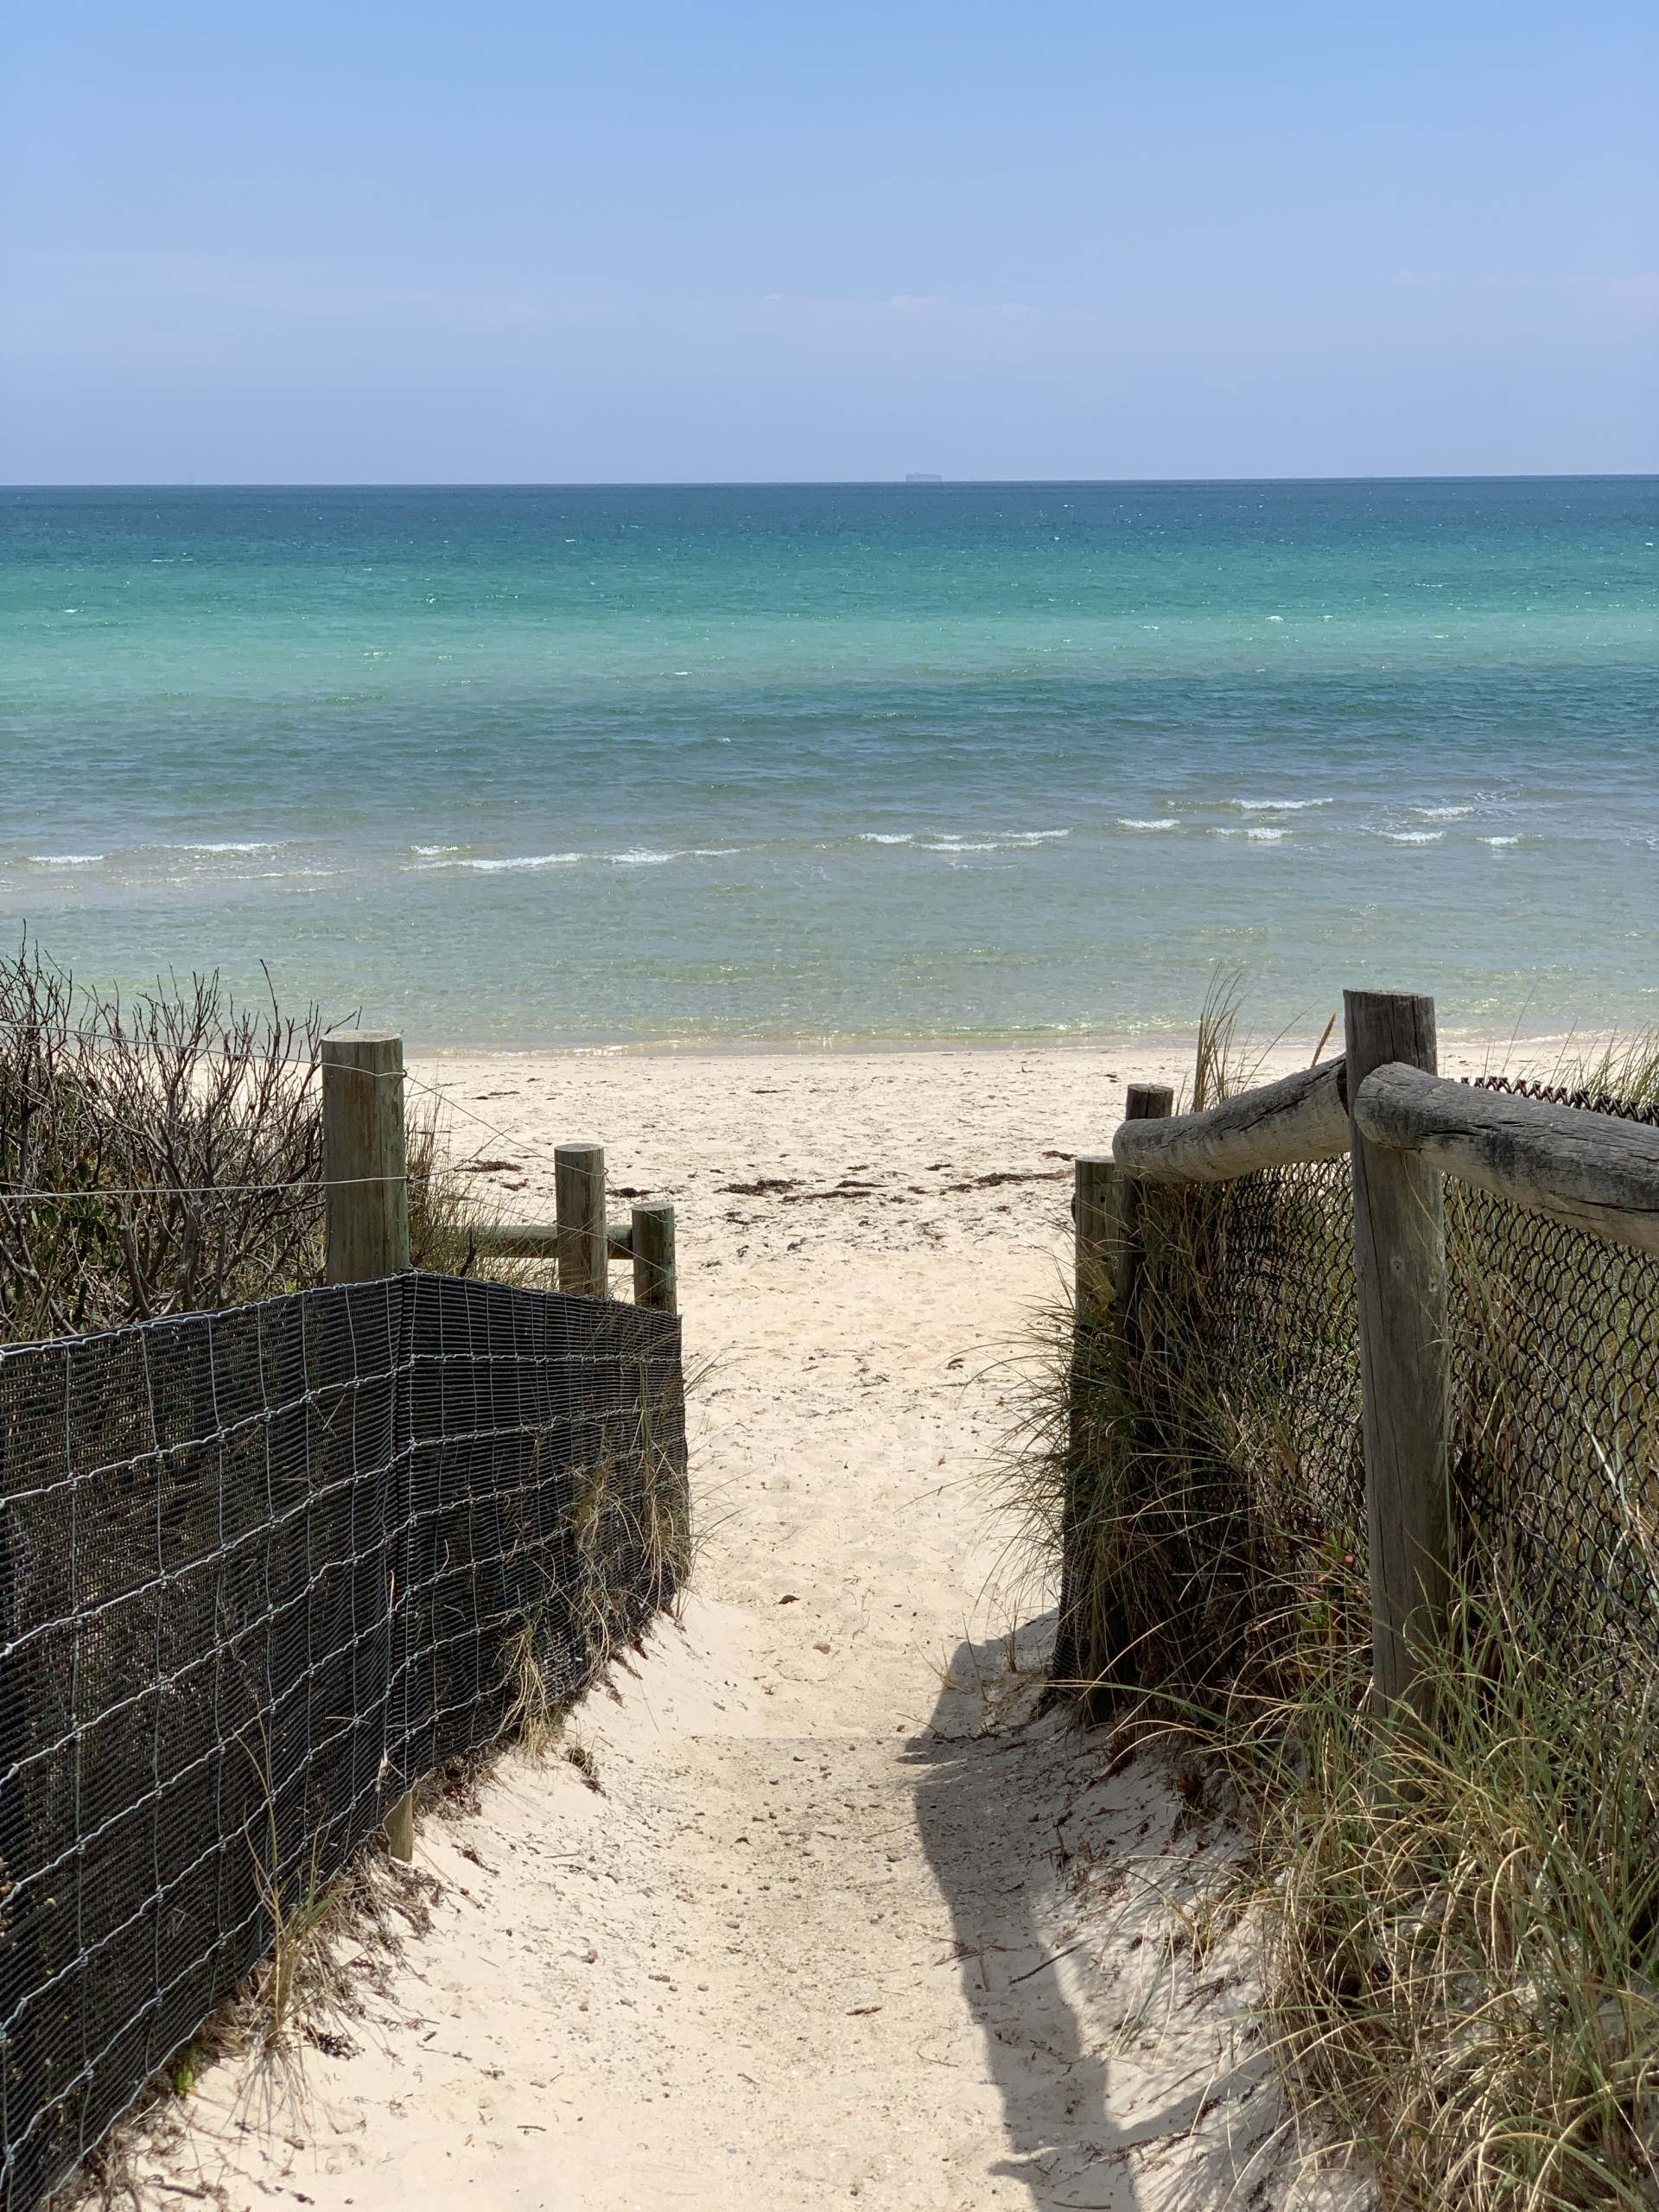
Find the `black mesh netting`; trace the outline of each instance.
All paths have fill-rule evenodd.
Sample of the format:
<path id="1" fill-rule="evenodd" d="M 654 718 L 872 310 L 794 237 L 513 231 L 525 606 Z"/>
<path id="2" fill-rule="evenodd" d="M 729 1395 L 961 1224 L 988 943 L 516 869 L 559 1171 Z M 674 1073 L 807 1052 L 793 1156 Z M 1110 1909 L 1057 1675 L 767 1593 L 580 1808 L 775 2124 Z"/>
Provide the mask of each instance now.
<path id="1" fill-rule="evenodd" d="M 533 1662 L 555 1702 L 573 1696 L 612 1647 L 670 1598 L 685 1562 L 687 1510 L 679 1324 L 670 1313 L 415 1273 L 0 1353 L 0 2206 L 23 2212 L 70 2169 L 269 1946 L 275 1924 L 332 1878 L 416 1780 L 502 1732 Z"/>
<path id="2" fill-rule="evenodd" d="M 1448 1178 L 1446 1191 L 1452 1379 L 1452 1457 L 1456 1500 L 1467 1541 L 1505 1543 L 1543 1604 L 1579 1616 L 1561 1628 L 1659 1636 L 1659 1262 Z M 1206 1448 L 1218 1449 L 1257 1505 L 1256 1523 L 1280 1548 L 1279 1567 L 1305 1586 L 1332 1544 L 1363 1556 L 1365 1515 L 1351 1179 L 1344 1160 L 1262 1173 L 1202 1192 L 1166 1189 L 1151 1200 L 1150 1223 L 1167 1217 L 1161 1249 L 1177 1275 L 1200 1258 L 1202 1331 L 1183 1330 L 1188 1371 L 1178 1403 L 1200 1411 Z M 1659 1112 L 1599 1096 L 1487 1078 L 1483 1086 L 1656 1123 Z"/>

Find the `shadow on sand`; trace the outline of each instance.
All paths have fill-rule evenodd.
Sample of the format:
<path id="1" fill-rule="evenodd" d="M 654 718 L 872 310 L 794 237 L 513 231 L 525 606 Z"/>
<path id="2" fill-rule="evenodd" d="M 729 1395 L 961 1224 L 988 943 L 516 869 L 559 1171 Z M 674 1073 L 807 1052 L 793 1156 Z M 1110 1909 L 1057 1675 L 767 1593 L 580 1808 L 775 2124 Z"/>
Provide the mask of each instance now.
<path id="1" fill-rule="evenodd" d="M 1266 2072 L 1259 2057 L 1241 2050 L 1231 2018 L 1194 2020 L 1172 1974 L 1147 2005 L 1146 1968 L 1163 1948 L 1168 1917 L 1149 1885 L 1118 1885 L 1116 1872 L 1157 1861 L 1179 1820 L 1179 1803 L 1151 1762 L 1103 1782 L 1104 1738 L 1070 1732 L 1063 1711 L 1037 1717 L 1045 1657 L 1053 1635 L 1052 1614 L 1020 1630 L 1012 1653 L 1006 1639 L 959 1645 L 927 1732 L 909 1748 L 922 1844 L 950 1911 L 963 1999 L 982 2033 L 988 2071 L 1001 2093 L 1008 2156 L 993 2171 L 1024 2185 L 1042 2212 L 1172 2212 L 1172 2208 L 1218 2208 L 1249 2196 L 1260 2171 L 1251 2156 L 1270 2120 L 1271 2094 L 1249 2104 Z M 1081 1851 L 1116 1903 L 1087 1911 L 1066 1872 Z M 1173 2033 L 1147 2025 L 1154 2014 Z M 1069 1966 L 1056 1957 L 1077 1945 Z"/>

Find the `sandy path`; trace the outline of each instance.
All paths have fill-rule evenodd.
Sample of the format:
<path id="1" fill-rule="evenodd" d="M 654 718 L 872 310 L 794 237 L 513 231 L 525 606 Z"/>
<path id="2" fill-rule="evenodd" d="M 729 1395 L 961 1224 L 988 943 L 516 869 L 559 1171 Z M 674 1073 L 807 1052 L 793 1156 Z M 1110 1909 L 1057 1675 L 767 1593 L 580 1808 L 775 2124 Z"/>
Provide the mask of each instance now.
<path id="1" fill-rule="evenodd" d="M 557 2208 L 558 2212 L 870 2204 L 950 2212 L 988 2206 L 1192 2207 L 1250 2196 L 1274 2101 L 1239 2016 L 1244 1993 L 1226 1944 L 1197 1961 L 1156 1900 L 1197 1846 L 1190 1813 L 1141 1768 L 1104 1778 L 1103 1747 L 1033 1712 L 1050 1618 L 1034 1618 L 1010 1648 L 982 1474 L 1008 1418 L 1007 1354 L 1057 1288 L 1066 1247 L 1067 1154 L 1105 1141 L 1122 1082 L 1148 1068 L 1122 1055 L 1081 1052 L 684 1059 L 535 1056 L 429 1064 L 419 1072 L 492 1125 L 455 1124 L 525 1218 L 549 1211 L 556 1136 L 604 1137 L 612 1181 L 677 1202 L 688 1356 L 715 1363 L 696 1400 L 695 1463 L 704 1550 L 687 1614 L 577 1716 L 600 1791 L 566 1761 L 503 1763 L 474 1813 L 426 1822 L 418 1853 L 435 1886 L 431 1925 L 335 2051 L 308 2050 L 303 2094 L 269 2113 L 254 2071 L 228 2063 L 206 2078 L 185 2136 L 140 2159 L 143 2204 L 176 2207 L 194 2190 L 226 2205 Z M 726 1186 L 764 1180 L 791 1186 L 746 1196 Z"/>

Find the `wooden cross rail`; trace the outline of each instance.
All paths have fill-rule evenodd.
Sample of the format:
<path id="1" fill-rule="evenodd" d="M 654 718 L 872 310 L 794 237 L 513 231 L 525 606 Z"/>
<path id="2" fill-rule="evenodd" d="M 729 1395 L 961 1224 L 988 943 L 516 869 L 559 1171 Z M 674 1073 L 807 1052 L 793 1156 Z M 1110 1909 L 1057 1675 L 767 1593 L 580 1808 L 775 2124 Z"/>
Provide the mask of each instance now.
<path id="1" fill-rule="evenodd" d="M 1373 1072 L 1361 1087 L 1354 1108 L 1354 1123 L 1372 1142 L 1414 1153 L 1427 1165 L 1605 1239 L 1659 1255 L 1659 1129 L 1611 1116 L 1439 1079 L 1408 1066 L 1389 1065 Z"/>
<path id="2" fill-rule="evenodd" d="M 1096 1325 L 1107 1249 L 1115 1244 L 1118 1305 L 1141 1268 L 1135 1185 L 1225 1181 L 1258 1171 L 1350 1155 L 1352 1169 L 1376 1685 L 1382 1703 L 1418 1702 L 1421 1642 L 1443 1624 L 1452 1578 L 1447 1433 L 1450 1379 L 1442 1179 L 1449 1173 L 1588 1233 L 1659 1255 L 1659 1130 L 1607 1116 L 1442 1080 L 1436 1072 L 1433 1001 L 1412 994 L 1345 992 L 1344 1056 L 1243 1094 L 1203 1113 L 1176 1116 L 1145 1105 L 1116 1133 L 1111 1161 L 1085 1157 L 1076 1161 L 1079 1325 Z"/>
<path id="3" fill-rule="evenodd" d="M 1341 1156 L 1349 1150 L 1351 1136 L 1347 1107 L 1341 1090 L 1344 1062 L 1338 1058 L 1233 1097 L 1203 1113 L 1125 1121 L 1114 1141 L 1114 1156 L 1123 1173 L 1142 1179 L 1169 1183 L 1229 1180 L 1256 1170 Z"/>
<path id="4" fill-rule="evenodd" d="M 560 1288 L 569 1294 L 604 1298 L 609 1295 L 608 1267 L 610 1260 L 632 1260 L 635 1304 L 676 1311 L 675 1217 L 671 1204 L 635 1204 L 627 1221 L 607 1221 L 604 1152 L 597 1142 L 578 1141 L 557 1146 L 555 1152 L 556 1222 L 550 1224 L 500 1224 L 482 1225 L 473 1231 L 474 1249 L 486 1256 L 554 1259 Z"/>
<path id="5" fill-rule="evenodd" d="M 1410 1063 L 1386 1062 L 1364 1077 L 1349 1114 L 1343 1058 L 1231 1098 L 1205 1113 L 1124 1122 L 1115 1137 L 1112 1156 L 1121 1174 L 1164 1184 L 1226 1181 L 1263 1168 L 1333 1159 L 1350 1150 L 1354 1128 L 1367 1140 L 1605 1239 L 1659 1255 L 1659 1129 L 1607 1115 L 1449 1081 Z"/>
<path id="6" fill-rule="evenodd" d="M 635 1303 L 671 1311 L 676 1309 L 675 1215 L 672 1205 L 652 1203 L 633 1205 L 629 1220 L 607 1220 L 604 1230 L 607 1261 L 632 1261 Z M 481 1256 L 562 1261 L 558 1224 L 486 1224 L 471 1231 L 474 1247 Z M 588 1287 L 577 1294 L 607 1295 L 608 1281 L 603 1289 Z M 562 1268 L 559 1281 L 566 1287 Z"/>
<path id="7" fill-rule="evenodd" d="M 473 1244 L 480 1255 L 553 1260 L 558 1257 L 557 1224 L 499 1223 L 479 1225 L 470 1232 Z M 630 1259 L 633 1252 L 634 1227 L 632 1221 L 609 1220 L 606 1225 L 607 1255 L 611 1261 Z"/>

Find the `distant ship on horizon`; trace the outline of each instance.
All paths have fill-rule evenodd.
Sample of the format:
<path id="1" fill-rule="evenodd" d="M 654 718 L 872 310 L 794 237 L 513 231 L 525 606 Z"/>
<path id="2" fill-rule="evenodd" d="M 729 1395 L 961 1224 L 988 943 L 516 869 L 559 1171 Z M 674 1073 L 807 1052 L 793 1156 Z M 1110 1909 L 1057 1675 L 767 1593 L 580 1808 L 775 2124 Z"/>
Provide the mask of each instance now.
<path id="1" fill-rule="evenodd" d="M 908 472 L 904 480 L 907 484 L 941 483 L 944 480 L 940 474 L 925 472 Z"/>

